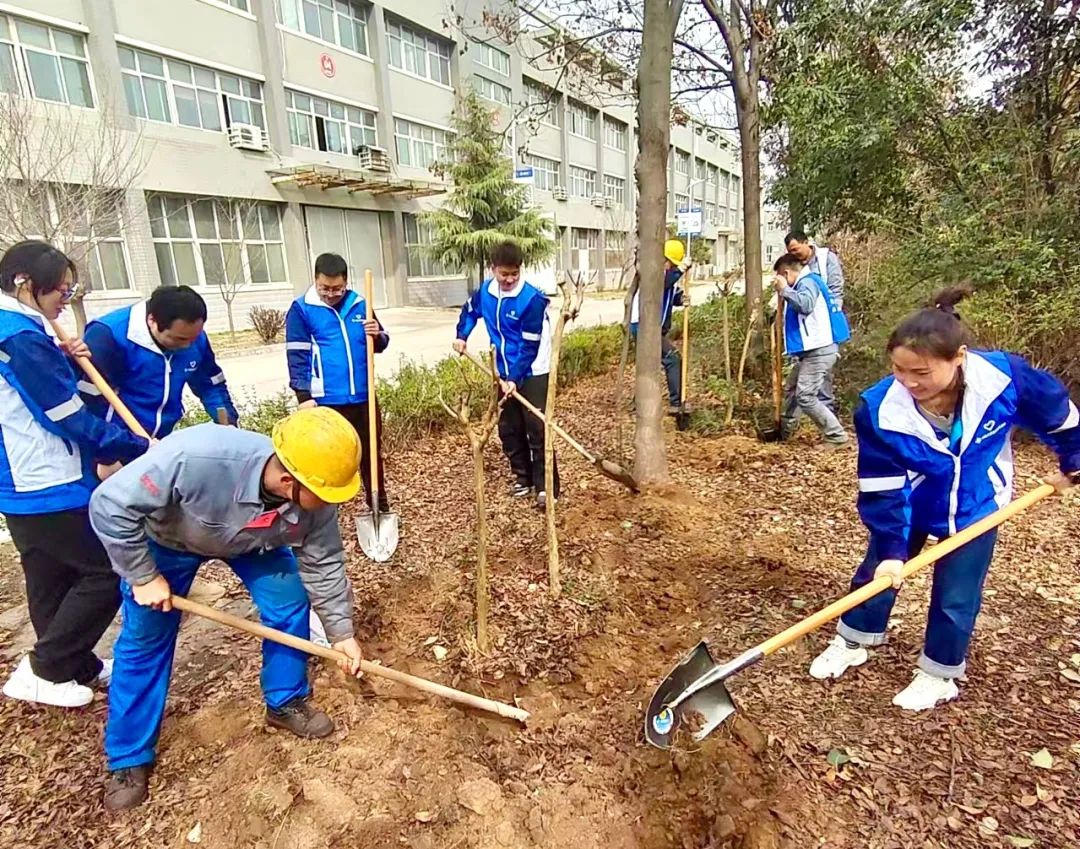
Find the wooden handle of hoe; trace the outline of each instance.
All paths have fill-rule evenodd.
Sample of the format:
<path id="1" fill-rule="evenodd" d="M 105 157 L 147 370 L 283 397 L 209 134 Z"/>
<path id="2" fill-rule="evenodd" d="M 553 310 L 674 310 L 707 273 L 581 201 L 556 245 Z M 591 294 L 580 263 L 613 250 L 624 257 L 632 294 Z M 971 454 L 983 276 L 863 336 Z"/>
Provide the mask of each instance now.
<path id="1" fill-rule="evenodd" d="M 369 439 L 367 460 L 370 465 L 372 514 L 378 519 L 379 488 L 378 466 L 377 417 L 374 354 L 374 339 L 365 332 L 367 384 L 368 384 L 368 417 Z M 366 269 L 365 277 L 366 320 L 374 319 L 374 287 L 372 270 Z"/>
<path id="2" fill-rule="evenodd" d="M 773 391 L 776 421 L 779 428 L 781 419 L 783 403 L 783 362 L 782 358 L 783 344 L 783 326 L 784 300 L 778 295 L 776 315 L 774 324 L 773 359 Z"/>
<path id="3" fill-rule="evenodd" d="M 347 655 L 331 648 L 322 647 L 312 642 L 224 612 L 191 600 L 183 596 L 173 595 L 171 599 L 173 607 L 183 612 L 190 613 L 249 634 L 281 644 L 309 654 L 327 659 L 336 663 L 349 660 Z M 491 700 L 457 690 L 362 659 L 361 668 L 364 673 L 383 678 L 460 704 L 489 712 L 524 723 L 529 717 L 528 712 L 514 706 Z"/>
<path id="4" fill-rule="evenodd" d="M 682 324 L 682 352 L 681 375 L 680 404 L 684 407 L 687 393 L 689 349 L 689 317 L 690 305 L 689 301 L 692 270 L 692 266 L 687 268 L 683 280 L 685 281 L 683 287 L 687 301 L 683 307 Z"/>
<path id="5" fill-rule="evenodd" d="M 1056 492 L 1055 486 L 1043 484 L 981 520 L 918 554 L 904 564 L 901 574 L 905 579 L 947 555 Z M 764 656 L 768 656 L 861 604 L 892 586 L 892 578 L 883 577 L 875 579 L 761 644 L 758 648 Z"/>
<path id="6" fill-rule="evenodd" d="M 75 360 L 117 414 L 134 434 L 149 440 L 150 436 L 88 358 L 76 356 Z M 50 323 L 58 339 L 63 342 L 67 342 L 70 338 L 59 324 L 54 320 L 50 319 Z"/>

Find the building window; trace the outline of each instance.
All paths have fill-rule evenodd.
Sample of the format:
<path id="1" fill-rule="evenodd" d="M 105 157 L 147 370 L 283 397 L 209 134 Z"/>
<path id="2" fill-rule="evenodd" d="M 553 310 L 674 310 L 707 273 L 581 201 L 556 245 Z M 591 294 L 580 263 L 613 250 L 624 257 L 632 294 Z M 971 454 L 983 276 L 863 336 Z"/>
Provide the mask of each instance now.
<path id="1" fill-rule="evenodd" d="M 387 35 L 389 50 L 389 62 L 391 66 L 434 81 L 447 86 L 451 85 L 450 63 L 451 49 L 450 43 L 400 23 L 387 20 Z"/>
<path id="2" fill-rule="evenodd" d="M 596 172 L 591 170 L 575 166 L 570 166 L 569 171 L 569 192 L 571 196 L 582 198 L 590 198 L 594 196 L 596 192 L 595 188 Z"/>
<path id="3" fill-rule="evenodd" d="M 628 128 L 626 124 L 606 117 L 604 119 L 604 141 L 606 146 L 621 151 L 627 151 Z"/>
<path id="4" fill-rule="evenodd" d="M 412 213 L 404 213 L 405 244 L 407 257 L 407 277 L 412 278 L 459 276 L 447 270 L 442 262 L 431 257 L 427 251 L 432 241 L 431 226 Z"/>
<path id="5" fill-rule="evenodd" d="M 627 233 L 623 231 L 614 231 L 610 230 L 605 233 L 605 268 L 610 269 L 622 269 L 628 264 L 629 258 L 626 249 Z"/>
<path id="6" fill-rule="evenodd" d="M 731 204 L 731 175 L 725 171 L 721 173 L 721 186 L 719 199 L 722 205 L 729 208 Z"/>
<path id="7" fill-rule="evenodd" d="M 580 272 L 600 269 L 599 230 L 572 228 L 571 233 L 571 241 L 572 253 L 570 265 L 572 269 Z M 584 258 L 581 254 L 582 250 L 587 252 Z M 587 263 L 582 261 L 587 258 Z"/>
<path id="8" fill-rule="evenodd" d="M 399 165 L 421 168 L 430 168 L 438 161 L 444 159 L 449 141 L 449 132 L 401 119 L 395 119 L 395 138 Z"/>
<path id="9" fill-rule="evenodd" d="M 596 115 L 597 111 L 575 100 L 568 100 L 567 105 L 568 126 L 569 132 L 595 141 L 597 137 Z"/>
<path id="10" fill-rule="evenodd" d="M 608 175 L 604 175 L 604 196 L 609 199 L 617 206 L 626 206 L 626 201 L 625 192 L 626 182 L 624 178 Z"/>
<path id="11" fill-rule="evenodd" d="M 695 179 L 703 181 L 707 179 L 707 167 L 706 162 L 700 159 L 695 159 Z"/>
<path id="12" fill-rule="evenodd" d="M 0 92 L 11 94 L 22 94 L 26 85 L 31 96 L 35 99 L 89 108 L 95 105 L 91 86 L 89 63 L 86 53 L 86 40 L 84 35 L 53 27 L 0 15 Z"/>
<path id="13" fill-rule="evenodd" d="M 719 220 L 717 216 L 717 209 L 716 204 L 709 202 L 705 204 L 704 212 L 705 210 L 705 218 L 707 223 L 718 224 Z"/>
<path id="14" fill-rule="evenodd" d="M 559 185 L 559 165 L 557 161 L 534 155 L 525 155 L 523 159 L 523 164 L 533 168 L 534 180 L 534 186 L 540 189 L 550 191 Z"/>
<path id="15" fill-rule="evenodd" d="M 211 0 L 211 2 L 215 2 L 220 4 L 225 5 L 246 13 L 250 13 L 249 4 L 249 0 Z"/>
<path id="16" fill-rule="evenodd" d="M 688 175 L 690 170 L 690 158 L 689 154 L 681 151 L 676 151 L 675 160 L 675 164 L 676 172 L 680 174 Z"/>
<path id="17" fill-rule="evenodd" d="M 731 190 L 729 206 L 732 210 L 737 210 L 741 208 L 741 179 L 738 175 L 731 174 Z"/>
<path id="18" fill-rule="evenodd" d="M 709 165 L 709 180 L 711 186 L 718 187 L 719 185 L 719 171 L 718 166 L 713 165 Z"/>
<path id="19" fill-rule="evenodd" d="M 368 5 L 354 0 L 279 0 L 279 11 L 282 23 L 287 28 L 304 33 L 322 41 L 339 46 L 349 51 L 362 55 L 369 55 L 367 36 Z"/>
<path id="20" fill-rule="evenodd" d="M 473 77 L 473 83 L 478 94 L 482 97 L 493 102 L 509 106 L 512 102 L 512 92 L 510 88 L 506 86 L 478 75 Z"/>
<path id="21" fill-rule="evenodd" d="M 311 96 L 286 89 L 285 95 L 291 145 L 334 153 L 355 155 L 362 146 L 374 146 L 376 142 L 376 115 L 372 112 L 326 99 Z"/>
<path id="22" fill-rule="evenodd" d="M 147 199 L 154 247 L 162 282 L 166 285 L 219 286 L 238 287 L 247 284 L 282 284 L 287 282 L 280 204 L 225 198 L 148 194 Z"/>
<path id="23" fill-rule="evenodd" d="M 486 43 L 481 43 L 477 45 L 476 63 L 480 65 L 508 77 L 510 73 L 510 55 Z"/>
<path id="24" fill-rule="evenodd" d="M 216 131 L 235 124 L 255 125 L 266 130 L 261 83 L 234 75 L 120 46 L 119 55 L 127 104 L 132 115 L 148 120 Z"/>
<path id="25" fill-rule="evenodd" d="M 561 127 L 558 105 L 560 95 L 553 89 L 525 77 L 523 81 L 523 95 L 530 117 L 550 126 Z"/>

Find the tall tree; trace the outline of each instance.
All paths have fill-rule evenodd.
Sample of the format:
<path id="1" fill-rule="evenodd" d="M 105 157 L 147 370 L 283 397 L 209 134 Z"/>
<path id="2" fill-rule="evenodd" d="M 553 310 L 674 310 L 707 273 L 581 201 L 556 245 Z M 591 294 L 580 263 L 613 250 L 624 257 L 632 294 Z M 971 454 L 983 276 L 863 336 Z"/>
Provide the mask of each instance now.
<path id="1" fill-rule="evenodd" d="M 474 91 L 470 90 L 459 96 L 452 122 L 455 133 L 442 158 L 432 169 L 437 175 L 452 180 L 453 186 L 446 200 L 438 209 L 423 214 L 420 219 L 430 225 L 432 237 L 428 247 L 429 255 L 449 268 L 478 269 L 478 284 L 483 281 L 491 248 L 510 238 L 521 246 L 527 266 L 542 263 L 553 257 L 557 249 L 552 223 L 541 215 L 539 208 L 529 206 L 525 187 L 513 181 L 513 168 L 504 144 L 504 134 L 496 128 L 497 113 L 487 109 Z"/>

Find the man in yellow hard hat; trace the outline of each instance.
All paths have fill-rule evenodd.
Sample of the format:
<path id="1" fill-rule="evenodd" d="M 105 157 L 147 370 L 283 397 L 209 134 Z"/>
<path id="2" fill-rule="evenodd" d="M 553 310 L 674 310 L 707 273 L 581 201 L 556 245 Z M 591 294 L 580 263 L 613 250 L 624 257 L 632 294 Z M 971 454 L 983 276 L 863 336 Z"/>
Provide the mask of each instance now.
<path id="1" fill-rule="evenodd" d="M 681 358 L 678 346 L 671 341 L 670 334 L 674 306 L 689 305 L 689 292 L 676 286 L 690 266 L 683 242 L 677 239 L 669 239 L 664 243 L 665 269 L 664 288 L 661 305 L 661 362 L 665 372 L 668 387 L 670 412 L 676 415 L 681 411 Z M 639 321 L 639 294 L 635 293 L 632 304 L 630 332 L 636 340 Z"/>
<path id="2" fill-rule="evenodd" d="M 256 433 L 208 424 L 178 431 L 107 479 L 90 498 L 90 520 L 121 580 L 123 625 L 115 645 L 105 746 L 110 772 L 104 803 L 111 810 L 135 807 L 145 799 L 167 695 L 180 615 L 171 605 L 172 593 L 187 594 L 201 564 L 210 559 L 224 559 L 248 588 L 265 625 L 302 638 L 308 637 L 310 603 L 320 616 L 330 641 L 351 660 L 343 664 L 352 675 L 360 670 L 361 651 L 353 633 L 353 600 L 345 569 L 336 505 L 354 498 L 359 488 L 359 443 L 355 430 L 338 412 L 318 406 L 296 412 L 275 425 L 272 438 Z M 311 705 L 305 653 L 264 640 L 261 680 L 268 724 L 306 738 L 324 738 L 334 730 L 331 718 Z"/>

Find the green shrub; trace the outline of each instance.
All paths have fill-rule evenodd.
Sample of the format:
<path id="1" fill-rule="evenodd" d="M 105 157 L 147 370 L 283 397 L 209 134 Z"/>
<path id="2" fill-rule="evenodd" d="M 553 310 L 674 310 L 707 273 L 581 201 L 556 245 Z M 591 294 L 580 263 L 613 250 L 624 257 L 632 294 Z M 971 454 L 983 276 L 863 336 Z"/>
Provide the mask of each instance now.
<path id="1" fill-rule="evenodd" d="M 257 398 L 252 391 L 248 390 L 234 399 L 240 419 L 240 424 L 244 429 L 270 435 L 274 424 L 294 410 L 296 405 L 292 394 L 283 390 L 276 395 L 261 399 Z M 196 403 L 186 408 L 184 414 L 177 425 L 177 429 L 205 423 L 211 420 L 201 405 Z"/>
<path id="2" fill-rule="evenodd" d="M 621 325 L 617 324 L 576 329 L 568 333 L 563 338 L 559 370 L 559 386 L 567 386 L 581 379 L 607 372 L 618 359 L 621 351 L 623 337 Z"/>
<path id="3" fill-rule="evenodd" d="M 439 398 L 456 410 L 461 398 L 467 396 L 471 416 L 475 418 L 481 414 L 489 399 L 489 385 L 486 375 L 463 358 L 447 357 L 431 367 L 410 362 L 403 363 L 392 382 L 380 381 L 378 389 L 379 404 L 382 409 L 384 425 L 384 440 L 387 450 L 399 448 L 417 439 L 440 430 L 451 422 Z"/>

